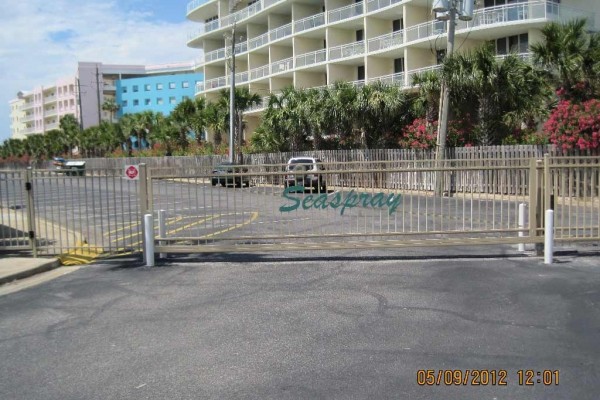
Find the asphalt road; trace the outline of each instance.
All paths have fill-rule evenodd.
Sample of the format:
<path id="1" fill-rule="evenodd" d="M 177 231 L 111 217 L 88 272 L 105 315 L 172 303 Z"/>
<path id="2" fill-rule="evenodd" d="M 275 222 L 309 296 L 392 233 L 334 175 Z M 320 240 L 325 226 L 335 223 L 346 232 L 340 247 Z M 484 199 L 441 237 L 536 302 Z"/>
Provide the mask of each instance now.
<path id="1" fill-rule="evenodd" d="M 546 267 L 539 258 L 487 258 L 481 255 L 465 258 L 439 258 L 432 253 L 423 258 L 404 258 L 394 251 L 377 253 L 361 252 L 328 253 L 318 258 L 304 255 L 260 254 L 189 256 L 172 259 L 154 268 L 143 267 L 138 259 L 120 259 L 94 264 L 36 287 L 0 298 L 0 399 L 455 399 L 597 399 L 600 391 L 600 264 L 598 256 L 558 255 L 556 264 Z M 469 369 L 466 385 L 444 385 L 447 370 L 460 371 L 461 382 Z M 418 370 L 433 370 L 434 382 L 441 375 L 440 385 L 417 384 L 426 376 Z M 533 386 L 524 384 L 531 369 Z M 485 376 L 489 376 L 487 385 L 476 385 Z M 544 370 L 549 381 L 543 385 Z"/>

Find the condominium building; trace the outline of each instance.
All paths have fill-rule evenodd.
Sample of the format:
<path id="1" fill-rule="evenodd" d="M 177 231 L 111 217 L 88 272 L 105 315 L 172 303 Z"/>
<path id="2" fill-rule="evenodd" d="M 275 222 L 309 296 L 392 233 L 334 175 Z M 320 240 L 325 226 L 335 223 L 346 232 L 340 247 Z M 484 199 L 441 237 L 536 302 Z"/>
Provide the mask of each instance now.
<path id="1" fill-rule="evenodd" d="M 197 85 L 195 94 L 211 100 L 218 96 L 218 91 L 231 87 L 229 65 L 233 36 L 235 40 L 235 81 L 237 86 L 248 86 L 251 92 L 266 96 L 280 91 L 289 85 L 298 88 L 320 87 L 342 81 L 362 84 L 377 81 L 396 84 L 410 88 L 413 74 L 439 67 L 446 50 L 448 22 L 438 20 L 432 10 L 433 0 L 192 0 L 187 7 L 187 19 L 200 23 L 198 29 L 188 35 L 188 47 L 203 49 L 204 58 L 198 69 L 204 74 L 205 80 Z M 476 0 L 471 20 L 455 20 L 455 51 L 462 51 L 475 48 L 487 42 L 494 43 L 497 53 L 504 54 L 509 52 L 528 53 L 530 44 L 542 40 L 541 30 L 547 23 L 587 17 L 589 30 L 597 30 L 600 26 L 600 0 Z M 261 112 L 265 104 L 264 103 L 244 115 L 251 133 L 259 123 Z"/>
<path id="2" fill-rule="evenodd" d="M 168 114 L 184 98 L 193 97 L 196 84 L 202 81 L 202 74 L 195 70 L 197 65 L 193 62 L 146 66 L 140 65 L 113 65 L 96 62 L 79 62 L 76 74 L 26 92 L 19 92 L 16 98 L 10 101 L 11 113 L 11 138 L 24 138 L 32 134 L 40 134 L 59 128 L 60 117 L 69 114 L 74 115 L 83 129 L 97 125 L 102 121 L 109 121 L 117 119 L 124 114 L 141 112 L 146 110 L 159 111 Z M 118 107 L 117 113 L 103 109 L 102 105 L 108 100 L 112 100 Z M 137 87 L 142 88 L 139 97 L 136 92 Z M 173 84 L 177 86 L 174 91 Z"/>

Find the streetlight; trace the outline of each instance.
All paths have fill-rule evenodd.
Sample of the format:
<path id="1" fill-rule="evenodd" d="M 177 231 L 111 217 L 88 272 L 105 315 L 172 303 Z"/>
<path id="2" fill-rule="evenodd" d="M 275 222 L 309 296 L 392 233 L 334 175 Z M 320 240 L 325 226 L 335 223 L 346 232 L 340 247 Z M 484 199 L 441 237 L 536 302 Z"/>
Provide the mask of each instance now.
<path id="1" fill-rule="evenodd" d="M 441 21 L 448 21 L 447 36 L 447 42 L 446 57 L 451 56 L 454 51 L 454 46 L 456 19 L 457 15 L 460 20 L 465 21 L 470 21 L 473 17 L 473 10 L 474 0 L 434 0 L 432 10 L 435 14 L 437 19 Z M 441 86 L 440 102 L 438 124 L 436 158 L 439 167 L 445 156 L 445 151 L 448 123 L 449 104 L 450 90 L 444 79 L 442 79 Z M 441 171 L 437 171 L 436 188 L 436 195 L 442 195 L 443 191 L 443 184 Z"/>

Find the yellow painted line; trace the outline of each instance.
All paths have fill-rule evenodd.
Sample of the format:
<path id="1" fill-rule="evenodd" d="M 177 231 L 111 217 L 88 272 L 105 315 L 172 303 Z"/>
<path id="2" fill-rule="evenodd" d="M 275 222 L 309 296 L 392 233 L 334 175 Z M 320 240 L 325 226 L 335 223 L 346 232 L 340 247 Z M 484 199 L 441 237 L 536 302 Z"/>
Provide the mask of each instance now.
<path id="1" fill-rule="evenodd" d="M 205 239 L 213 237 L 218 235 L 224 233 L 228 232 L 232 230 L 237 229 L 250 223 L 257 219 L 258 215 L 258 212 L 252 212 L 252 216 L 251 217 L 248 221 L 241 223 L 227 229 L 222 230 L 208 235 L 202 236 L 198 239 Z"/>
<path id="2" fill-rule="evenodd" d="M 141 225 L 141 222 L 137 222 L 132 224 L 131 224 L 121 228 L 105 233 L 104 236 L 107 237 L 115 233 L 122 232 L 120 231 L 130 230 L 134 227 Z M 177 217 L 176 218 L 172 218 L 167 222 L 167 226 L 175 223 L 178 222 L 184 218 L 185 217 Z"/>
<path id="3" fill-rule="evenodd" d="M 167 234 L 173 234 L 186 229 L 192 227 L 219 217 L 223 216 L 223 214 L 218 214 L 220 215 L 214 215 L 189 224 L 183 226 L 173 230 L 168 231 Z"/>
<path id="4" fill-rule="evenodd" d="M 76 245 L 77 248 L 69 250 L 67 253 L 63 254 L 58 257 L 62 265 L 74 265 L 87 264 L 92 262 L 96 259 L 100 257 L 104 254 L 104 249 L 100 247 L 91 246 L 84 242 L 78 242 Z"/>

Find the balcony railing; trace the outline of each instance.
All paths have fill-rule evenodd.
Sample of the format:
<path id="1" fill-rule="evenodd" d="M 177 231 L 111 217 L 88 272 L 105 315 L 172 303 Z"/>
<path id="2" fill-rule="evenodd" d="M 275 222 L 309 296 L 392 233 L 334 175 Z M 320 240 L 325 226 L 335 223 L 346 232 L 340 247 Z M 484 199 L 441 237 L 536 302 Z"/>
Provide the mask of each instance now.
<path id="1" fill-rule="evenodd" d="M 55 107 L 54 109 L 52 109 L 44 110 L 44 117 L 48 117 L 57 115 L 58 111 Z"/>
<path id="2" fill-rule="evenodd" d="M 296 56 L 295 60 L 296 68 L 304 67 L 309 65 L 316 64 L 327 61 L 327 50 L 325 49 L 316 51 Z"/>
<path id="3" fill-rule="evenodd" d="M 275 41 L 291 35 L 292 33 L 292 24 L 290 23 L 288 24 L 272 30 L 268 32 L 270 41 Z"/>
<path id="4" fill-rule="evenodd" d="M 333 60 L 342 58 L 346 58 L 360 55 L 364 54 L 365 50 L 365 41 L 360 41 L 354 43 L 333 47 L 329 49 L 329 60 Z"/>
<path id="5" fill-rule="evenodd" d="M 225 50 L 226 49 L 223 48 L 208 52 L 204 54 L 205 62 L 206 63 L 222 59 L 226 58 L 225 57 Z"/>
<path id="6" fill-rule="evenodd" d="M 473 20 L 469 21 L 458 21 L 457 30 L 462 29 L 471 29 L 477 27 L 516 22 L 539 19 L 560 22 L 564 22 L 576 18 L 586 18 L 590 21 L 595 21 L 595 13 L 579 10 L 564 6 L 553 1 L 534 1 L 536 2 L 521 3 L 484 8 L 475 11 Z"/>
<path id="7" fill-rule="evenodd" d="M 228 81 L 227 77 L 223 76 L 221 77 L 215 78 L 208 80 L 204 81 L 204 87 L 202 91 L 205 91 L 213 89 L 222 88 L 226 87 L 228 83 Z"/>
<path id="8" fill-rule="evenodd" d="M 389 6 L 403 1 L 405 0 L 371 0 L 367 2 L 367 12 L 372 12 Z"/>
<path id="9" fill-rule="evenodd" d="M 364 11 L 363 2 L 359 2 L 351 5 L 329 11 L 328 13 L 328 23 L 332 23 L 340 21 L 362 15 Z"/>
<path id="10" fill-rule="evenodd" d="M 269 32 L 268 32 L 256 37 L 249 40 L 248 41 L 248 48 L 251 50 L 260 47 L 269 43 Z"/>
<path id="11" fill-rule="evenodd" d="M 270 72 L 271 74 L 275 74 L 285 72 L 293 69 L 293 58 L 291 57 L 286 59 L 274 62 L 270 64 Z"/>
<path id="12" fill-rule="evenodd" d="M 369 79 L 368 82 L 371 83 L 378 81 L 380 81 L 385 84 L 392 85 L 397 85 L 404 86 L 405 84 L 405 78 L 406 74 L 403 72 L 399 73 L 398 73 L 372 78 Z"/>
<path id="13" fill-rule="evenodd" d="M 231 25 L 235 22 L 238 22 L 248 18 L 256 14 L 262 10 L 262 3 L 263 2 L 259 1 L 243 9 L 227 16 L 221 18 L 221 26 L 226 27 Z"/>
<path id="14" fill-rule="evenodd" d="M 239 73 L 238 73 L 235 75 L 236 79 L 236 84 L 239 83 L 243 83 L 248 82 L 249 76 L 249 72 L 247 71 Z"/>
<path id="15" fill-rule="evenodd" d="M 325 13 L 321 13 L 299 20 L 294 23 L 294 32 L 296 33 L 324 25 L 325 23 Z"/>
<path id="16" fill-rule="evenodd" d="M 211 0 L 192 0 L 194 1 L 190 1 L 187 5 L 187 14 L 188 14 L 195 9 L 204 4 L 210 1 Z"/>
<path id="17" fill-rule="evenodd" d="M 404 40 L 404 31 L 398 31 L 373 38 L 368 41 L 368 51 L 371 52 L 397 47 L 402 45 Z"/>
<path id="18" fill-rule="evenodd" d="M 266 66 L 259 67 L 251 70 L 250 73 L 250 80 L 255 80 L 263 78 L 269 75 L 270 66 L 268 65 L 264 65 Z"/>
<path id="19" fill-rule="evenodd" d="M 428 22 L 413 26 L 404 30 L 405 38 L 406 36 L 405 43 L 429 38 L 431 36 L 441 35 L 446 33 L 446 21 L 428 21 Z"/>

